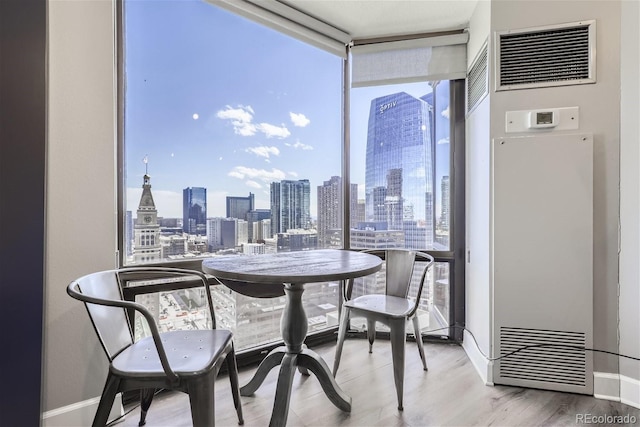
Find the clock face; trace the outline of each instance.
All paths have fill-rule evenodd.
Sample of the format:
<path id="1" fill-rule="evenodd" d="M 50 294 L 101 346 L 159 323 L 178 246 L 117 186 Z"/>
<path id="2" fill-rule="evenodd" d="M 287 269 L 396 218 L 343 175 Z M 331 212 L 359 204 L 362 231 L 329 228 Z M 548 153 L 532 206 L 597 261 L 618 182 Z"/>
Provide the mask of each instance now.
<path id="1" fill-rule="evenodd" d="M 144 222 L 146 223 L 150 223 L 152 219 L 152 217 L 148 215 L 146 216 L 144 216 Z"/>

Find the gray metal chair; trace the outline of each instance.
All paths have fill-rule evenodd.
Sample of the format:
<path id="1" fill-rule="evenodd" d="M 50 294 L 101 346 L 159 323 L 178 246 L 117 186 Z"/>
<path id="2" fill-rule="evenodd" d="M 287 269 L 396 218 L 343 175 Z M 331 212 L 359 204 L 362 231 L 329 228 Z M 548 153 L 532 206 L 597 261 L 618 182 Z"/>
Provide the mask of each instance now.
<path id="1" fill-rule="evenodd" d="M 97 272 L 82 277 L 68 284 L 67 292 L 71 297 L 84 302 L 93 325 L 110 363 L 108 375 L 92 426 L 105 426 L 117 392 L 141 389 L 141 416 L 139 425 L 145 425 L 147 411 L 152 401 L 156 389 L 169 389 L 182 391 L 189 394 L 193 426 L 214 426 L 214 383 L 223 362 L 227 364 L 233 398 L 240 425 L 244 423 L 239 392 L 237 368 L 231 332 L 227 330 L 215 330 L 215 316 L 207 277 L 200 272 L 182 269 L 157 267 L 138 267 Z M 152 315 L 144 306 L 123 299 L 122 287 L 128 280 L 141 279 L 174 278 L 177 277 L 190 277 L 200 282 L 205 289 L 212 329 L 173 331 L 160 333 Z M 135 341 L 128 319 L 135 311 L 142 315 L 148 324 L 151 336 Z"/>
<path id="2" fill-rule="evenodd" d="M 389 327 L 391 344 L 395 385 L 399 410 L 403 410 L 403 395 L 405 331 L 407 321 L 412 320 L 417 344 L 424 370 L 428 370 L 421 335 L 417 311 L 425 280 L 429 268 L 433 265 L 434 259 L 426 253 L 400 249 L 387 249 L 385 250 L 369 250 L 365 252 L 377 255 L 385 259 L 385 294 L 367 294 L 351 299 L 354 281 L 350 280 L 343 291 L 344 299 L 342 309 L 334 362 L 333 371 L 334 378 L 337 373 L 339 365 L 344 341 L 351 316 L 364 317 L 367 321 L 367 333 L 370 354 L 375 338 L 375 323 L 379 322 Z M 411 300 L 408 296 L 415 265 L 419 260 L 427 263 L 422 273 L 418 286 L 416 300 Z"/>

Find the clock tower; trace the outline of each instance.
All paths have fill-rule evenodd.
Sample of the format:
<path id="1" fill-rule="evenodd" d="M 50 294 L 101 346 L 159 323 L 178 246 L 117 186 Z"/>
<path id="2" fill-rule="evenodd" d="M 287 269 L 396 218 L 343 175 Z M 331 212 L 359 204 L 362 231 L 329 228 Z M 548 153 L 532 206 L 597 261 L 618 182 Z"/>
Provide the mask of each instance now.
<path id="1" fill-rule="evenodd" d="M 150 177 L 146 172 L 143 181 L 143 189 L 139 205 L 137 211 L 137 215 L 134 227 L 134 263 L 139 264 L 156 262 L 160 262 L 162 258 L 162 254 L 160 242 L 160 227 L 157 221 L 157 212 L 151 191 Z"/>

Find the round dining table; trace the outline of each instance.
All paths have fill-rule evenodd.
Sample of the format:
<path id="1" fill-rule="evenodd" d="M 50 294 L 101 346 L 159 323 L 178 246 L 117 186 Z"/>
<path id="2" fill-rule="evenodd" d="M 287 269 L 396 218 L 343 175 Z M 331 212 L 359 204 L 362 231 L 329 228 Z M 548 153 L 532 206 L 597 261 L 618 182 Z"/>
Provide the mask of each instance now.
<path id="1" fill-rule="evenodd" d="M 286 301 L 281 320 L 281 332 L 284 344 L 271 351 L 260 364 L 252 379 L 240 389 L 241 395 L 246 396 L 252 395 L 263 382 L 270 370 L 280 365 L 270 426 L 282 426 L 286 425 L 294 375 L 297 367 L 303 374 L 313 373 L 320 383 L 325 394 L 336 407 L 347 412 L 351 412 L 351 398 L 338 385 L 325 361 L 315 352 L 307 348 L 304 344 L 308 328 L 307 318 L 302 301 L 305 283 L 311 283 L 346 280 L 369 275 L 381 270 L 382 261 L 379 257 L 369 254 L 346 250 L 330 249 L 315 250 L 248 256 L 235 255 L 219 256 L 206 259 L 202 262 L 202 271 L 217 278 L 224 284 L 242 294 L 259 298 L 286 295 Z"/>

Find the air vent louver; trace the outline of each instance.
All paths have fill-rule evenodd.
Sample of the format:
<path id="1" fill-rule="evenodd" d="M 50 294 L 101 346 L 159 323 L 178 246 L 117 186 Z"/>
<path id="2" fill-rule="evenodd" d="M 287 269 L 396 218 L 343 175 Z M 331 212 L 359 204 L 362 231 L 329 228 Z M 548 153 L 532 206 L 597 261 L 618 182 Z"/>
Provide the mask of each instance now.
<path id="1" fill-rule="evenodd" d="M 587 360 L 585 350 L 578 350 L 585 348 L 586 340 L 585 334 L 579 332 L 551 331 L 531 329 L 501 327 L 500 332 L 500 355 L 505 357 L 499 362 L 499 374 L 502 378 L 515 380 L 534 381 L 581 387 L 586 386 L 586 364 Z"/>
<path id="2" fill-rule="evenodd" d="M 521 89 L 535 87 L 570 85 L 595 82 L 595 21 L 589 21 L 560 25 L 533 30 L 513 31 L 498 33 L 497 46 L 497 90 Z"/>
<path id="3" fill-rule="evenodd" d="M 470 113 L 488 92 L 488 55 L 487 46 L 486 42 L 483 48 L 482 48 L 471 67 L 467 76 L 467 113 Z"/>

